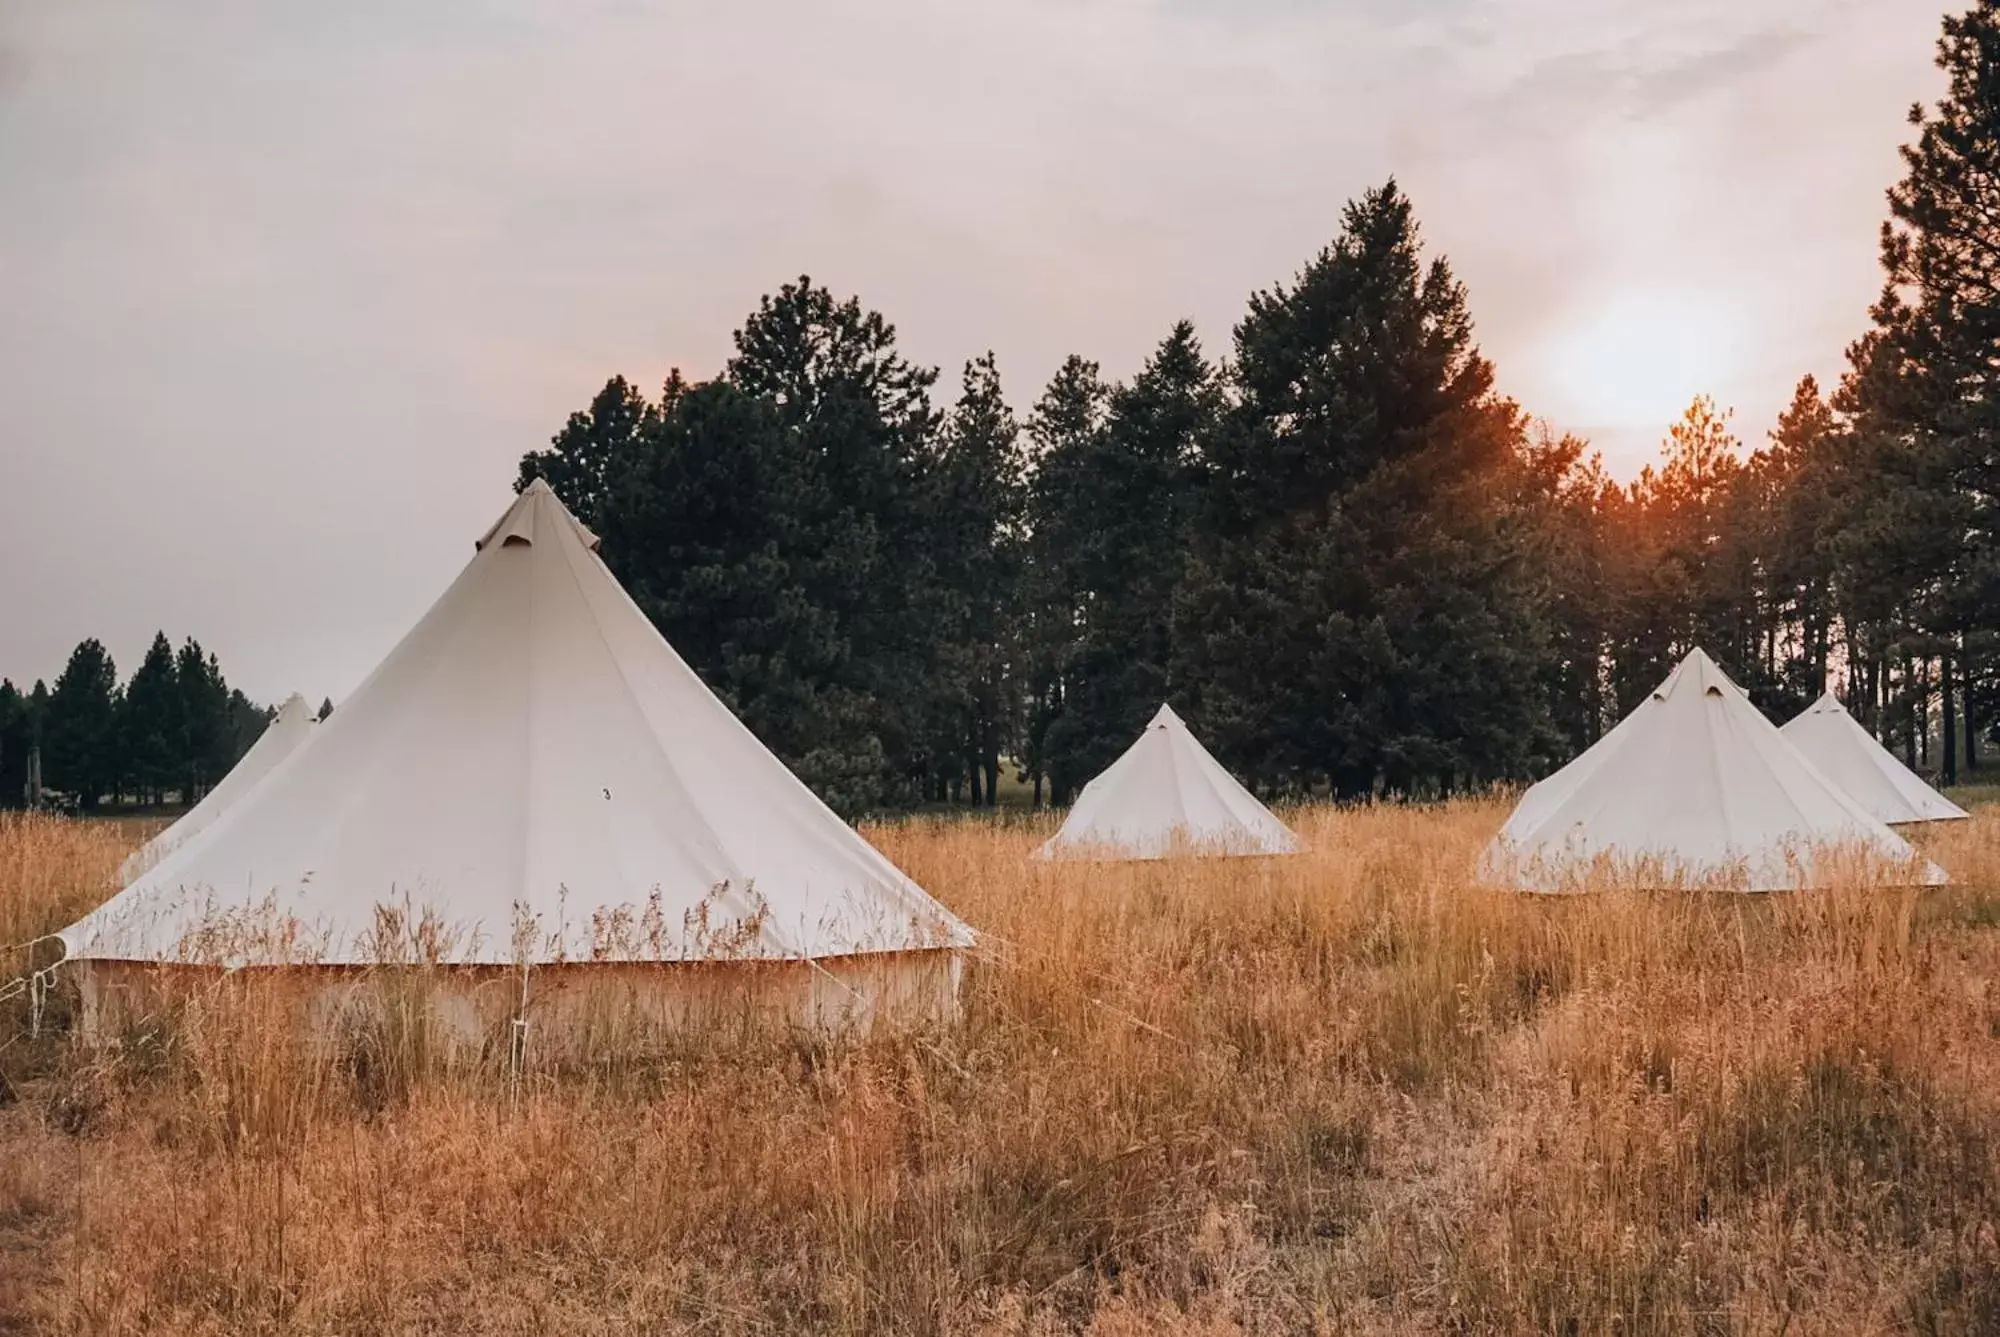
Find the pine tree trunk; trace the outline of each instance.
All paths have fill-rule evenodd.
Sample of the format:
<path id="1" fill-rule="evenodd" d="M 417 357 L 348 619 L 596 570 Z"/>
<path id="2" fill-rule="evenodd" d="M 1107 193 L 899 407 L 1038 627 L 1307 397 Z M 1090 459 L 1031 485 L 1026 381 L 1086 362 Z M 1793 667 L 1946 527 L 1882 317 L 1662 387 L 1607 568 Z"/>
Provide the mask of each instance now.
<path id="1" fill-rule="evenodd" d="M 1973 682 L 1968 674 L 1965 683 L 1961 705 L 1962 725 L 1964 736 L 1964 767 L 1968 775 L 1976 775 L 1979 769 L 1978 733 L 1975 709 L 1976 693 Z"/>
<path id="2" fill-rule="evenodd" d="M 1923 766 L 1928 769 L 1932 757 L 1930 749 L 1929 711 L 1930 705 L 1928 662 L 1926 660 L 1924 673 L 1916 678 L 1912 715 L 1912 728 L 1917 733 L 1919 754 Z"/>
<path id="3" fill-rule="evenodd" d="M 986 759 L 986 787 L 987 807 L 997 810 L 997 796 L 999 773 L 999 764 L 997 752 L 989 748 Z"/>
<path id="4" fill-rule="evenodd" d="M 1948 654 L 1941 658 L 1940 677 L 1942 742 L 1941 756 L 1943 785 L 1949 786 L 1957 784 L 1957 716 L 1954 706 L 1953 662 Z"/>

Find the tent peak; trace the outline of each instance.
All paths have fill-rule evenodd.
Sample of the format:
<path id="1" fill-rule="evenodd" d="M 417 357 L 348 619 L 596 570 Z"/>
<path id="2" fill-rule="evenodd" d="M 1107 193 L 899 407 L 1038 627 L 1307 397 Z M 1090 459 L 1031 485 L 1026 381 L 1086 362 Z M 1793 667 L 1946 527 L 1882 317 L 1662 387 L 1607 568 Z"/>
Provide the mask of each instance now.
<path id="1" fill-rule="evenodd" d="M 494 524 L 475 543 L 475 551 L 482 551 L 498 542 L 498 546 L 533 546 L 538 539 L 550 538 L 566 527 L 573 531 L 588 550 L 597 551 L 600 544 L 598 537 L 578 520 L 544 479 L 537 477 L 526 486 Z"/>
<path id="2" fill-rule="evenodd" d="M 1653 692 L 1653 699 L 1664 701 L 1672 697 L 1684 681 L 1697 688 L 1704 695 L 1727 696 L 1727 689 L 1734 688 L 1735 684 L 1708 653 L 1698 646 L 1690 650 Z"/>
<path id="3" fill-rule="evenodd" d="M 1149 723 L 1149 728 L 1183 723 L 1169 705 L 1163 703 Z"/>

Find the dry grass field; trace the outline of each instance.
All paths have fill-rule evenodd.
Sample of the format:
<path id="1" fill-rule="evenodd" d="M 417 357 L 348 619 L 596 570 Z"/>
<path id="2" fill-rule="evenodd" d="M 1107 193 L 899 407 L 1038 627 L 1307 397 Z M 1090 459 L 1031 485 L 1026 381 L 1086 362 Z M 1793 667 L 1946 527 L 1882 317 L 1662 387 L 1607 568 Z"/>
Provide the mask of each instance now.
<path id="1" fill-rule="evenodd" d="M 1923 839 L 1958 885 L 1922 894 L 1861 886 L 1779 899 L 1627 893 L 1544 901 L 1472 890 L 1466 874 L 1503 804 L 1292 813 L 1313 853 L 1295 860 L 1045 867 L 1024 860 L 1043 827 L 917 821 L 868 834 L 988 939 L 967 973 L 964 1021 L 954 1029 L 835 1042 L 749 1029 L 509 1077 L 505 1058 L 447 1063 L 411 1027 L 315 1046 L 281 1023 L 250 984 L 215 990 L 151 1031 L 93 1053 L 64 1033 L 72 1003 L 58 990 L 35 1037 L 21 997 L 0 1018 L 0 1333 L 452 1332 L 1226 1333 L 1991 1333 L 2000 1321 L 2000 808 Z M 0 822 L 0 941 L 20 943 L 94 903 L 132 835 L 87 823 Z"/>

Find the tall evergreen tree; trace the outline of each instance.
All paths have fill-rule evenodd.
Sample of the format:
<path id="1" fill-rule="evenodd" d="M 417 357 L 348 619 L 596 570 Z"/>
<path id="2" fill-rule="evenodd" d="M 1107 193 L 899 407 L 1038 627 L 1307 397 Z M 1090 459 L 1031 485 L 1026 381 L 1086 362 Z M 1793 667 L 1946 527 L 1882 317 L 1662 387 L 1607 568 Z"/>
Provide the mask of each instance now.
<path id="1" fill-rule="evenodd" d="M 114 793 L 119 783 L 118 682 L 114 661 L 101 643 L 93 638 L 81 642 L 74 650 L 48 697 L 43 727 L 44 785 L 74 795 L 86 810 L 96 810 L 103 797 Z"/>
<path id="2" fill-rule="evenodd" d="M 1772 614 L 1768 633 L 1773 642 L 1768 652 L 1770 676 L 1791 699 L 1782 714 L 1795 713 L 1829 687 L 1838 615 L 1834 564 L 1828 529 L 1841 436 L 1840 425 L 1810 374 L 1797 383 L 1792 401 L 1781 415 L 1767 448 L 1752 460 L 1768 515 L 1758 534 Z"/>
<path id="3" fill-rule="evenodd" d="M 184 748 L 180 761 L 184 801 L 192 803 L 222 778 L 235 758 L 234 739 L 229 716 L 229 691 L 216 658 L 190 636 L 175 654 L 174 679 L 180 704 Z"/>
<path id="4" fill-rule="evenodd" d="M 880 798 L 882 759 L 878 750 L 861 759 L 852 788 L 841 777 L 855 766 L 838 764 L 838 720 L 864 711 L 839 685 L 845 653 L 835 613 L 821 606 L 801 575 L 817 558 L 801 521 L 813 475 L 808 461 L 789 450 L 772 403 L 723 381 L 690 390 L 642 441 L 607 503 L 600 526 L 605 558 L 661 633 L 767 746 L 795 767 L 810 755 L 819 757 L 819 771 L 808 781 L 838 806 L 854 810 Z"/>
<path id="5" fill-rule="evenodd" d="M 1756 694 L 1761 688 L 1761 659 L 1756 650 L 1759 593 L 1747 529 L 1758 512 L 1738 440 L 1728 427 L 1728 414 L 1706 397 L 1698 397 L 1667 435 L 1660 467 L 1644 469 L 1629 491 L 1651 541 L 1649 579 L 1628 608 L 1636 643 L 1645 651 L 1623 667 L 1624 699 L 1633 704 L 1691 649 L 1702 646 Z"/>
<path id="6" fill-rule="evenodd" d="M 1036 404 L 1027 424 L 1030 469 L 1026 501 L 1028 530 L 1020 600 L 1022 651 L 1026 672 L 1022 759 L 1039 806 L 1046 782 L 1051 800 L 1063 804 L 1090 775 L 1078 773 L 1080 762 L 1063 742 L 1060 724 L 1069 711 L 1069 695 L 1077 685 L 1085 614 L 1081 558 L 1095 522 L 1085 474 L 1098 449 L 1110 394 L 1096 363 L 1072 354 L 1062 365 Z M 1061 755 L 1051 755 L 1049 740 L 1054 735 Z"/>
<path id="7" fill-rule="evenodd" d="M 1206 361 L 1191 325 L 1183 320 L 1161 342 L 1133 382 L 1109 392 L 1102 428 L 1081 437 L 1077 452 L 1064 462 L 1072 517 L 1065 554 L 1076 627 L 1064 713 L 1050 728 L 1045 745 L 1051 768 L 1069 787 L 1098 773 L 1124 750 L 1162 703 L 1173 695 L 1174 599 L 1183 577 L 1200 452 L 1217 424 L 1223 401 L 1215 371 Z"/>
<path id="8" fill-rule="evenodd" d="M 829 670 L 821 680 L 823 743 L 798 760 L 802 769 L 839 792 L 851 811 L 900 798 L 931 768 L 926 722 L 936 637 L 921 615 L 919 594 L 933 577 L 921 482 L 937 450 L 939 419 L 929 397 L 937 372 L 911 364 L 897 348 L 894 326 L 852 298 L 839 301 L 804 277 L 764 300 L 738 333 L 725 377 L 740 390 L 770 404 L 788 460 L 801 484 L 788 510 L 797 538 L 790 572 L 831 633 Z"/>
<path id="9" fill-rule="evenodd" d="M 1611 596 L 1611 578 L 1620 554 L 1606 517 L 1623 492 L 1606 474 L 1600 456 L 1585 456 L 1585 443 L 1572 436 L 1558 436 L 1543 426 L 1530 439 L 1524 459 L 1522 503 L 1533 539 L 1531 566 L 1541 577 L 1549 625 L 1548 653 L 1543 666 L 1541 687 L 1565 752 L 1578 752 L 1595 742 L 1611 720 L 1604 663 L 1617 628 Z"/>
<path id="10" fill-rule="evenodd" d="M 1266 783 L 1297 787 L 1325 780 L 1336 793 L 1434 792 L 1532 771 L 1554 742 L 1538 680 L 1546 649 L 1538 587 L 1526 565 L 1529 517 L 1522 506 L 1525 427 L 1517 408 L 1493 393 L 1491 366 L 1477 353 L 1464 291 L 1441 258 L 1425 266 L 1411 204 L 1393 182 L 1347 207 L 1342 235 L 1291 286 L 1256 295 L 1236 334 L 1237 413 L 1212 439 L 1205 540 L 1182 601 L 1182 664 L 1200 716 L 1224 757 Z"/>
<path id="11" fill-rule="evenodd" d="M 217 771 L 218 778 L 232 768 L 263 734 L 277 714 L 275 708 L 260 706 L 249 700 L 240 689 L 229 689 L 227 706 L 227 746 L 223 753 L 224 763 Z"/>
<path id="12" fill-rule="evenodd" d="M 136 797 L 146 802 L 160 803 L 164 789 L 181 781 L 185 774 L 186 752 L 185 722 L 171 644 L 162 631 L 157 633 L 121 696 L 118 726 L 119 745 L 122 749 L 121 773 Z"/>
<path id="13" fill-rule="evenodd" d="M 28 702 L 10 680 L 0 679 L 0 809 L 18 808 L 24 805 L 28 750 L 31 745 Z"/>
<path id="14" fill-rule="evenodd" d="M 1869 466 L 1885 479 L 1857 527 L 1887 540 L 1906 564 L 1900 574 L 1917 632 L 1892 648 L 1913 667 L 1904 694 L 1914 735 L 1926 729 L 1918 708 L 1934 663 L 1942 713 L 1943 770 L 1948 781 L 1956 778 L 1960 683 L 1982 683 L 1994 675 L 1992 629 L 2000 625 L 2000 359 L 1993 350 L 2000 345 L 2000 0 L 1979 0 L 1961 14 L 1945 17 L 1937 58 L 1948 87 L 1934 109 L 1911 108 L 1917 141 L 1903 150 L 1905 176 L 1891 191 L 1881 243 L 1886 288 L 1873 311 L 1875 330 L 1854 349 L 1848 395 Z"/>
<path id="15" fill-rule="evenodd" d="M 539 477 L 546 480 L 579 519 L 593 528 L 598 522 L 618 464 L 656 420 L 658 409 L 621 376 L 613 376 L 597 394 L 587 409 L 572 414 L 547 450 L 527 453 L 521 460 L 516 483 L 517 492 Z M 679 388 L 678 373 L 669 384 L 670 394 Z"/>
<path id="16" fill-rule="evenodd" d="M 918 596 L 923 622 L 933 628 L 939 658 L 935 764 L 940 781 L 966 775 L 974 804 L 995 804 L 1003 752 L 1013 741 L 1017 716 L 1018 593 L 1023 559 L 1025 488 L 1019 423 L 1004 398 L 995 360 L 990 352 L 966 365 L 961 396 L 945 422 L 941 452 L 925 477 L 926 526 L 935 579 Z"/>

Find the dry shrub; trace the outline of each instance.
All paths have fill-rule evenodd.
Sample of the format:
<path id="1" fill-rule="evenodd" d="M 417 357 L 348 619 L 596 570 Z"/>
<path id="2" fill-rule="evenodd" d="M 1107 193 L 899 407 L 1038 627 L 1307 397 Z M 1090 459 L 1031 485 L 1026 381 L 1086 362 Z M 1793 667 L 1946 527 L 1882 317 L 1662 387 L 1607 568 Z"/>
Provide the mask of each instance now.
<path id="1" fill-rule="evenodd" d="M 1544 900 L 1475 890 L 1467 873 L 1504 806 L 1466 803 L 1291 813 L 1312 852 L 1297 859 L 1046 865 L 1026 860 L 1045 823 L 912 821 L 869 832 L 892 857 L 984 933 L 959 1026 L 836 1040 L 759 1027 L 594 1048 L 588 1062 L 510 1064 L 506 1053 L 455 1054 L 426 1033 L 422 970 L 402 978 L 411 1000 L 324 1035 L 305 1034 L 255 973 L 213 984 L 103 1049 L 46 1037 L 13 1069 L 20 1098 L 0 1113 L 0 1330 L 128 1332 L 1095 1332 L 1983 1332 L 1999 1326 L 2000 811 L 1923 839 L 1958 884 L 1924 895 L 1861 885 L 1781 899 L 1629 892 Z M 85 824 L 0 825 L 0 913 L 22 938 L 87 909 L 124 846 Z"/>

